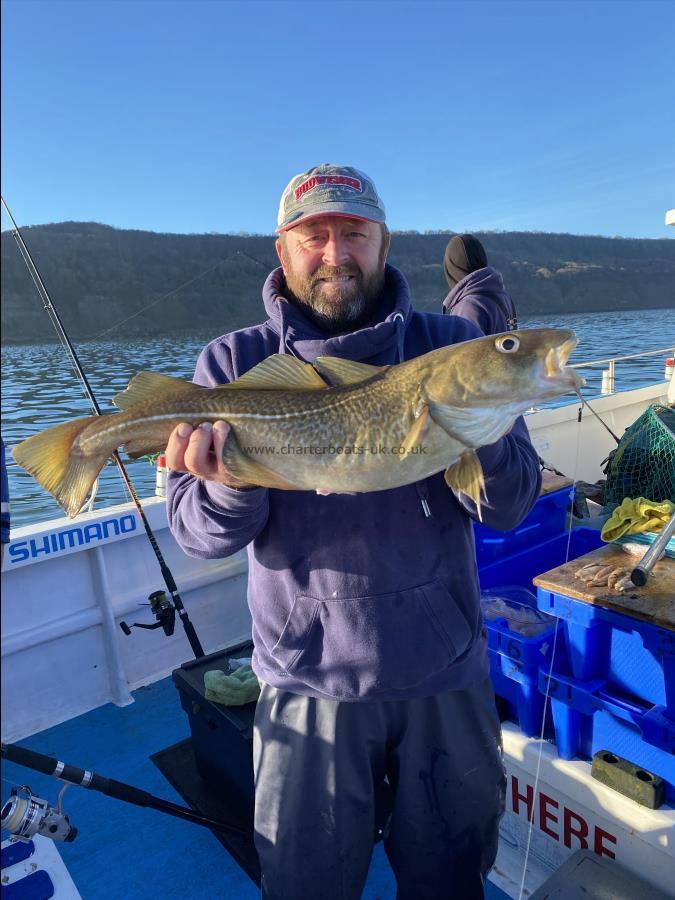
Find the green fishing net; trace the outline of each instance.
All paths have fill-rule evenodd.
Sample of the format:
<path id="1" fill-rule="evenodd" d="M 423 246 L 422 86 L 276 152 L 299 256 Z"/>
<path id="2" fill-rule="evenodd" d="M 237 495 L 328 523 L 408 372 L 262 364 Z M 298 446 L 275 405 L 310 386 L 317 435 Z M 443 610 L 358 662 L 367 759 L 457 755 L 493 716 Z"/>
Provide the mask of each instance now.
<path id="1" fill-rule="evenodd" d="M 610 454 L 605 472 L 607 477 L 604 496 L 605 511 L 611 511 L 627 497 L 632 498 L 643 497 L 656 502 L 667 500 L 675 502 L 675 409 L 653 404 L 626 430 L 615 450 Z"/>

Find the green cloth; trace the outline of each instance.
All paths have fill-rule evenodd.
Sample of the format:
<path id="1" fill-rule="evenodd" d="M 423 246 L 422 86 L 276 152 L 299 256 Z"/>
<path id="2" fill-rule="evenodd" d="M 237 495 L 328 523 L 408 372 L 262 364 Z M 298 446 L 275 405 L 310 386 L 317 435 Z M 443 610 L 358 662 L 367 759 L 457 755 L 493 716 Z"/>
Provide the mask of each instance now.
<path id="1" fill-rule="evenodd" d="M 205 695 L 207 699 L 228 706 L 239 706 L 256 701 L 260 693 L 260 687 L 256 677 L 250 665 L 244 664 L 228 675 L 221 670 L 208 671 L 204 675 Z"/>
<path id="2" fill-rule="evenodd" d="M 601 534 L 602 541 L 610 542 L 626 535 L 633 535 L 645 532 L 659 532 L 664 527 L 675 510 L 675 505 L 669 501 L 655 502 L 642 497 L 634 498 L 624 498 L 623 502 L 616 508 L 604 525 Z"/>

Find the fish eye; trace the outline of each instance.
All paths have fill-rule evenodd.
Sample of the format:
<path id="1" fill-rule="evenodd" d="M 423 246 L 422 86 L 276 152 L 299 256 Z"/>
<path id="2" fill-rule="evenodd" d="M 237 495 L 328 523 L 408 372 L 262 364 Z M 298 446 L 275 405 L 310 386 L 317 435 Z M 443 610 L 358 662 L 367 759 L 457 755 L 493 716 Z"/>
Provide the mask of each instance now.
<path id="1" fill-rule="evenodd" d="M 518 338 L 511 336 L 499 337 L 495 342 L 495 347 L 499 352 L 508 353 L 514 353 L 520 348 L 520 342 Z"/>

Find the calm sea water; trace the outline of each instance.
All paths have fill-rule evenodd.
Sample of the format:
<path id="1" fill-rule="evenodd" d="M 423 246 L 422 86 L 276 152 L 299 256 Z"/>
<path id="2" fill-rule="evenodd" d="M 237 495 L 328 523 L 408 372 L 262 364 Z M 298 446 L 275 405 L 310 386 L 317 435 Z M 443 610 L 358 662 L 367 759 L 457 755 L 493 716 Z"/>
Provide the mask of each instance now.
<path id="1" fill-rule="evenodd" d="M 8 449 L 35 432 L 75 417 L 91 414 L 91 409 L 64 349 L 59 344 L 2 347 L 2 436 Z M 78 355 L 103 412 L 117 411 L 110 401 L 138 370 L 149 369 L 190 379 L 201 347 L 214 335 L 202 334 L 178 340 L 174 338 L 153 338 L 123 342 L 115 341 L 83 344 L 77 348 Z M 566 327 L 576 331 L 580 341 L 571 362 L 581 362 L 665 348 L 675 348 L 675 309 L 564 315 L 522 318 L 521 327 Z M 63 514 L 56 502 L 26 473 L 15 464 L 8 452 L 8 472 L 10 488 L 12 527 L 46 520 Z M 663 379 L 664 355 L 651 358 L 617 364 L 617 390 L 638 387 Z M 110 463 L 101 475 L 95 507 L 100 508 L 129 500 L 116 465 Z M 128 462 L 128 472 L 140 497 L 154 494 L 155 469 L 147 459 Z M 590 398 L 599 394 L 602 368 L 584 370 L 587 381 L 585 395 Z M 557 402 L 569 402 L 572 398 L 566 397 Z"/>

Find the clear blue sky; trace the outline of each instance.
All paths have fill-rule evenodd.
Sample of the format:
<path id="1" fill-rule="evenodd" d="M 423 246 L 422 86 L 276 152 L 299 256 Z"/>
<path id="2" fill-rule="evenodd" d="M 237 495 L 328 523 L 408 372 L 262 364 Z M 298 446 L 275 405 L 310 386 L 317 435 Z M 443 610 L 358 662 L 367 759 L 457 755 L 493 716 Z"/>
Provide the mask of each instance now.
<path id="1" fill-rule="evenodd" d="M 3 0 L 3 192 L 20 225 L 71 220 L 93 220 L 116 226 L 172 232 L 273 232 L 280 193 L 291 176 L 319 162 L 349 163 L 371 174 L 384 200 L 391 229 L 530 230 L 647 237 L 675 237 L 663 222 L 666 209 L 675 206 L 675 3 L 666 0 L 442 2 L 233 0 Z"/>

